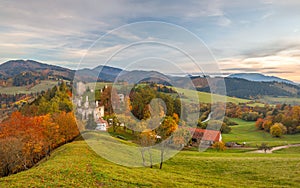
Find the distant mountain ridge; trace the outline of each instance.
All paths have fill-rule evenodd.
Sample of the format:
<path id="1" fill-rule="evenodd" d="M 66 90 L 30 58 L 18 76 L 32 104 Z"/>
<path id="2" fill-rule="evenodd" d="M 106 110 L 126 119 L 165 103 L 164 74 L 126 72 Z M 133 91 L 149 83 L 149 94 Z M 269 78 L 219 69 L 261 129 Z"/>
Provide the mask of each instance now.
<path id="1" fill-rule="evenodd" d="M 58 66 L 46 64 L 31 60 L 12 60 L 4 63 L 0 65 L 0 86 L 4 87 L 11 86 L 26 86 L 33 85 L 37 84 L 40 80 L 59 80 L 57 79 L 72 80 L 76 71 L 65 68 Z"/>
<path id="2" fill-rule="evenodd" d="M 92 69 L 86 68 L 78 70 L 77 71 L 57 66 L 41 63 L 31 60 L 11 60 L 0 65 L 0 83 L 9 82 L 12 84 L 8 85 L 0 85 L 5 87 L 12 85 L 17 86 L 35 83 L 36 80 L 49 79 L 49 78 L 56 79 L 60 78 L 70 80 L 89 82 L 102 81 L 114 82 L 115 81 L 124 81 L 130 83 L 146 82 L 153 83 L 157 83 L 167 85 L 174 85 L 185 88 L 195 88 L 200 91 L 210 92 L 210 87 L 218 88 L 221 80 L 224 80 L 226 85 L 227 95 L 236 97 L 249 99 L 252 98 L 258 98 L 265 95 L 272 96 L 277 96 L 296 97 L 300 96 L 300 86 L 291 81 L 275 77 L 266 76 L 261 74 L 235 74 L 223 79 L 224 78 L 200 77 L 202 76 L 188 77 L 183 77 L 166 75 L 156 71 L 150 71 L 138 70 L 128 71 L 118 68 L 100 65 Z"/>
<path id="3" fill-rule="evenodd" d="M 292 81 L 285 79 L 280 78 L 275 76 L 268 76 L 258 73 L 239 73 L 235 74 L 232 74 L 227 77 L 232 78 L 238 78 L 245 79 L 250 81 L 263 82 L 273 82 L 286 83 L 296 85 L 296 83 Z"/>
<path id="4" fill-rule="evenodd" d="M 2 64 L 0 64 L 0 77 L 3 78 L 7 77 L 7 78 L 16 76 L 24 72 L 43 73 L 54 76 L 59 76 L 69 78 L 73 76 L 75 71 L 65 68 L 59 66 L 46 64 L 31 60 L 12 60 L 6 62 Z"/>

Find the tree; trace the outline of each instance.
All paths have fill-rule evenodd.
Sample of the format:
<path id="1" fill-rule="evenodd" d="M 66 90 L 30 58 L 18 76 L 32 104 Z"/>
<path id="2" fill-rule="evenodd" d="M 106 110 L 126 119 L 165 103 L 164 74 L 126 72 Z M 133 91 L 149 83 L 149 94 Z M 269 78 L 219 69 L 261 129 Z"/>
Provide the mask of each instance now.
<path id="1" fill-rule="evenodd" d="M 208 125 L 210 126 L 206 129 L 215 130 L 220 130 L 221 132 L 225 134 L 230 133 L 231 129 L 231 127 L 230 127 L 225 123 L 221 121 L 217 120 L 210 120 Z"/>
<path id="2" fill-rule="evenodd" d="M 156 136 L 155 132 L 149 129 L 146 129 L 140 133 L 138 137 L 138 142 L 141 147 L 141 153 L 144 167 L 145 165 L 146 167 L 145 158 L 145 154 L 144 156 L 145 151 L 148 151 L 149 155 L 150 163 L 150 168 L 152 168 L 152 159 L 151 146 L 153 146 L 155 144 L 156 140 Z"/>
<path id="3" fill-rule="evenodd" d="M 272 125 L 272 120 L 267 119 L 263 122 L 262 126 L 264 130 L 268 132 L 270 129 Z"/>
<path id="4" fill-rule="evenodd" d="M 284 134 L 286 134 L 287 130 L 287 128 L 281 123 L 276 123 L 272 126 L 271 127 L 270 132 L 272 136 L 276 137 L 280 137 Z"/>
<path id="5" fill-rule="evenodd" d="M 179 148 L 181 148 L 188 143 L 191 137 L 191 135 L 190 131 L 184 128 L 179 128 L 181 129 L 177 129 L 172 135 L 172 142 L 175 146 L 179 146 Z"/>
<path id="6" fill-rule="evenodd" d="M 18 171 L 18 167 L 20 164 L 20 158 L 22 152 L 23 144 L 20 140 L 14 137 L 8 137 L 4 138 L 0 138 L 0 149 L 1 147 L 0 154 L 0 176 L 5 176 L 9 175 Z"/>
<path id="7" fill-rule="evenodd" d="M 87 128 L 85 129 L 94 130 L 97 126 L 97 125 L 95 121 L 94 116 L 93 114 L 89 114 L 88 117 L 88 119 L 85 127 Z"/>
<path id="8" fill-rule="evenodd" d="M 263 129 L 263 125 L 264 121 L 262 118 L 258 118 L 255 124 L 255 125 L 257 129 L 262 130 Z"/>
<path id="9" fill-rule="evenodd" d="M 157 129 L 156 131 L 161 140 L 160 139 L 161 149 L 161 154 L 160 169 L 162 169 L 166 144 L 165 140 L 168 139 L 177 128 L 178 126 L 173 118 L 174 117 L 166 116 L 164 120 L 161 124 Z"/>
<path id="10" fill-rule="evenodd" d="M 100 105 L 104 105 L 105 109 L 105 113 L 108 115 L 110 115 L 114 113 L 114 112 L 113 108 L 117 109 L 118 108 L 120 104 L 119 103 L 119 95 L 118 97 L 116 90 L 111 86 L 107 86 L 109 87 L 104 87 L 100 97 Z"/>
<path id="11" fill-rule="evenodd" d="M 257 148 L 260 150 L 264 150 L 265 154 L 266 152 L 266 151 L 271 149 L 268 145 L 267 143 L 261 143 L 261 145 Z"/>
<path id="12" fill-rule="evenodd" d="M 225 144 L 221 141 L 219 142 L 215 142 L 212 146 L 212 148 L 216 149 L 218 151 L 222 151 L 226 150 L 226 148 Z"/>

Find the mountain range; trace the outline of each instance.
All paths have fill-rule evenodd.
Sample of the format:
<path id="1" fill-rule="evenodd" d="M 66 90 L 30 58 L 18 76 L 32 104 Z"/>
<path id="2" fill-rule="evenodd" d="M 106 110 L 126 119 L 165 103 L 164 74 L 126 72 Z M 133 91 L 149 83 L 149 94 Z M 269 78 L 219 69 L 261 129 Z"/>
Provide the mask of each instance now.
<path id="1" fill-rule="evenodd" d="M 292 81 L 273 76 L 268 76 L 258 73 L 238 73 L 236 74 L 232 74 L 227 77 L 232 78 L 238 78 L 245 79 L 250 81 L 261 82 L 275 82 L 284 83 L 293 84 L 295 85 L 296 83 Z"/>
<path id="2" fill-rule="evenodd" d="M 199 77 L 201 76 L 190 77 L 168 76 L 156 71 L 148 71 L 138 70 L 128 71 L 112 67 L 100 65 L 92 69 L 86 68 L 78 70 L 77 71 L 57 66 L 46 64 L 31 60 L 11 60 L 0 65 L 0 80 L 3 86 L 18 86 L 34 82 L 35 80 L 56 79 L 60 79 L 90 82 L 99 81 L 104 81 L 113 82 L 116 80 L 130 83 L 147 82 L 152 82 L 167 85 L 175 85 L 181 87 L 188 88 L 195 87 L 198 91 L 210 92 L 210 87 L 218 87 L 221 83 L 221 78 Z M 300 87 L 292 81 L 271 76 L 266 76 L 262 74 L 246 73 L 242 73 L 240 74 L 234 74 L 224 78 L 225 83 L 228 96 L 232 96 L 242 98 L 257 98 L 264 95 L 273 96 L 279 96 L 296 97 L 300 95 Z"/>
<path id="3" fill-rule="evenodd" d="M 31 60 L 12 60 L 6 62 L 2 64 L 0 64 L 0 86 L 16 86 L 29 85 L 33 83 L 37 80 L 54 79 L 64 79 L 71 80 L 74 76 L 75 71 L 65 68 L 58 66 L 46 64 Z"/>

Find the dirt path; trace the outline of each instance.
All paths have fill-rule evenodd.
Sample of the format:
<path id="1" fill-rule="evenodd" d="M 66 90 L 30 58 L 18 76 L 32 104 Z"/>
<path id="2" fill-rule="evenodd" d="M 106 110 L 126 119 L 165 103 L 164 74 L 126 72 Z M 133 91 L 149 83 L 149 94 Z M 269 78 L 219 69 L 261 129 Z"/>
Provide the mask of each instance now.
<path id="1" fill-rule="evenodd" d="M 274 147 L 270 150 L 267 150 L 266 153 L 273 153 L 273 151 L 274 151 L 287 148 L 292 147 L 300 147 L 300 144 L 291 144 L 287 145 Z M 247 152 L 250 153 L 265 153 L 264 150 L 254 150 L 256 151 Z"/>

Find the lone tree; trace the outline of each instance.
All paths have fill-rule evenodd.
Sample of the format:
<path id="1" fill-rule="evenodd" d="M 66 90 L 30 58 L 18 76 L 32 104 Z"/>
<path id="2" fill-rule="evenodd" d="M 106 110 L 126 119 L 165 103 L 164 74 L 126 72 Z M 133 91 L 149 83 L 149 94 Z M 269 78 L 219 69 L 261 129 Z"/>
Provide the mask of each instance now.
<path id="1" fill-rule="evenodd" d="M 271 147 L 269 147 L 267 143 L 262 143 L 258 148 L 258 149 L 263 150 L 264 150 L 265 154 L 266 152 L 266 151 L 271 149 Z"/>
<path id="2" fill-rule="evenodd" d="M 146 167 L 145 158 L 145 151 L 148 151 L 149 154 L 150 168 L 152 168 L 152 158 L 151 147 L 155 144 L 156 140 L 156 137 L 155 132 L 149 129 L 147 129 L 145 130 L 139 134 L 138 138 L 138 142 L 141 147 L 141 153 L 144 167 L 145 165 Z"/>
<path id="3" fill-rule="evenodd" d="M 161 124 L 157 129 L 156 131 L 160 139 L 161 148 L 160 165 L 160 169 L 162 169 L 162 165 L 163 163 L 166 146 L 166 140 L 171 136 L 174 131 L 176 131 L 177 127 L 178 127 L 176 122 L 172 117 L 168 116 L 166 116 L 164 120 Z"/>

